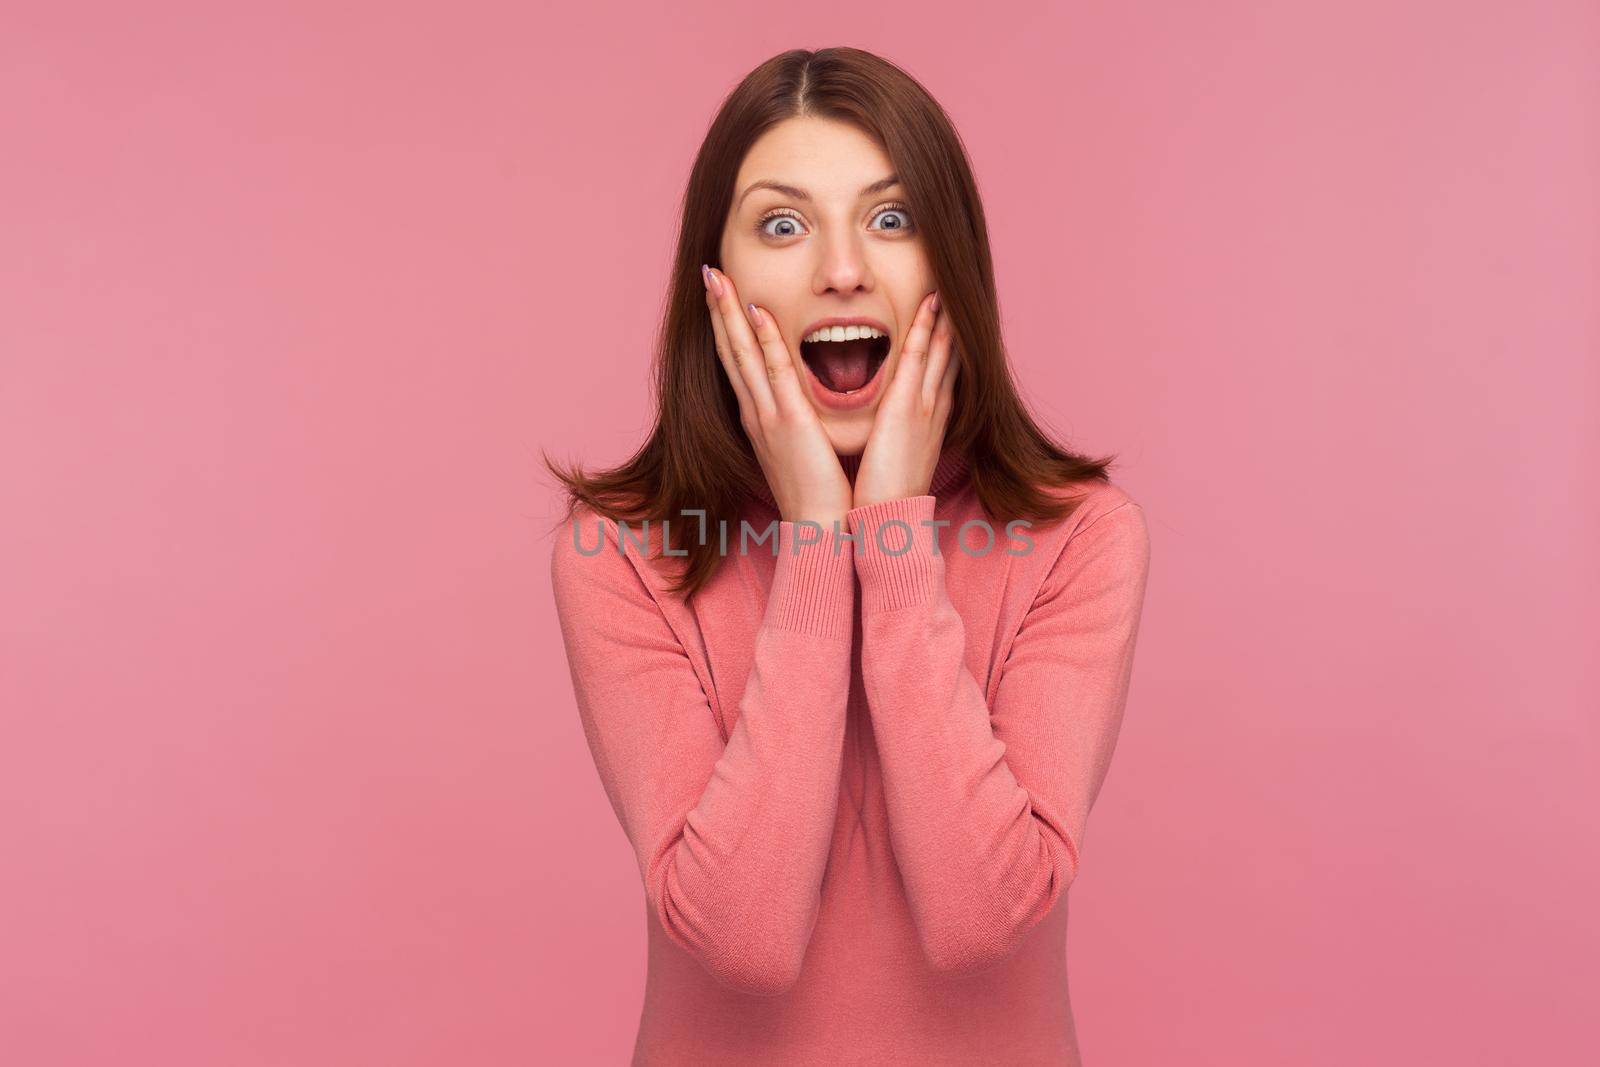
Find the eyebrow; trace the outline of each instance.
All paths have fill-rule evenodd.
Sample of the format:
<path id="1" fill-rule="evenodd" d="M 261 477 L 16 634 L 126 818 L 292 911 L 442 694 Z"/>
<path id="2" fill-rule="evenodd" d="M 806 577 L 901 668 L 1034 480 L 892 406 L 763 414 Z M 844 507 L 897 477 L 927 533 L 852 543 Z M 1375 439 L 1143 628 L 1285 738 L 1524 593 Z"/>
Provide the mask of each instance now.
<path id="1" fill-rule="evenodd" d="M 754 182 L 743 191 L 735 205 L 736 210 L 748 195 L 758 189 L 770 189 L 796 200 L 811 202 L 812 198 L 809 193 L 798 187 L 769 179 L 762 179 Z M 892 174 L 864 187 L 858 195 L 862 197 L 884 191 L 900 183 L 898 175 Z"/>

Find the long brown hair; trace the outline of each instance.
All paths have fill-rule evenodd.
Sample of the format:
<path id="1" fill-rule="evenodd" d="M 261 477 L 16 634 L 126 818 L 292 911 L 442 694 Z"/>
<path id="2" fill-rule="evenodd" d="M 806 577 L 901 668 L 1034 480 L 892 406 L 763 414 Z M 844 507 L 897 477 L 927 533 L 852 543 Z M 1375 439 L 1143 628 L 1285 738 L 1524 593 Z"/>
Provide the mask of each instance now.
<path id="1" fill-rule="evenodd" d="M 669 519 L 670 543 L 683 568 L 671 589 L 689 596 L 713 575 L 721 555 L 714 534 L 701 543 L 699 521 L 682 515 L 683 509 L 704 509 L 710 530 L 725 518 L 736 533 L 742 503 L 766 481 L 740 421 L 737 398 L 718 358 L 699 265 L 719 266 L 719 249 L 739 167 L 749 149 L 767 129 L 790 117 L 811 116 L 849 122 L 879 142 L 904 186 L 908 203 L 921 232 L 935 284 L 954 327 L 952 354 L 961 364 L 944 445 L 965 457 L 980 504 L 992 522 L 1024 518 L 1043 525 L 1068 516 L 1080 498 L 1051 493 L 1050 487 L 1085 481 L 1106 481 L 1114 456 L 1093 461 L 1054 442 L 1037 426 L 1017 393 L 1004 352 L 985 217 L 964 146 L 942 107 L 904 70 L 871 52 L 849 47 L 785 51 L 758 66 L 727 96 L 706 135 L 689 176 L 664 320 L 657 338 L 653 369 L 658 410 L 649 440 L 629 459 L 614 469 L 591 474 L 543 460 L 566 490 L 565 523 L 581 503 L 618 523 Z"/>

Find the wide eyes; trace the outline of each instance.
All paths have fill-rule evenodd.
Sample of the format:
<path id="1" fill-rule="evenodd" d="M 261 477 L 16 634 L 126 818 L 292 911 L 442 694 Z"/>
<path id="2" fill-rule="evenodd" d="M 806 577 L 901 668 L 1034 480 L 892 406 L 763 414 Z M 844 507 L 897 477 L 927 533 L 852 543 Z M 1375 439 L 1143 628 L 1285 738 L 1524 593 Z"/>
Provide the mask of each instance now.
<path id="1" fill-rule="evenodd" d="M 894 224 L 890 225 L 886 224 L 885 228 L 892 230 L 910 229 L 911 225 L 909 213 L 903 209 L 890 207 L 886 209 L 875 217 L 875 219 L 888 219 Z"/>
<path id="2" fill-rule="evenodd" d="M 787 209 L 777 209 L 761 217 L 756 224 L 757 233 L 767 237 L 780 238 L 799 236 L 804 232 L 804 225 L 797 214 Z M 912 227 L 909 211 L 902 205 L 895 204 L 882 207 L 872 217 L 873 222 L 883 222 L 877 229 L 881 232 L 891 232 L 910 231 Z"/>

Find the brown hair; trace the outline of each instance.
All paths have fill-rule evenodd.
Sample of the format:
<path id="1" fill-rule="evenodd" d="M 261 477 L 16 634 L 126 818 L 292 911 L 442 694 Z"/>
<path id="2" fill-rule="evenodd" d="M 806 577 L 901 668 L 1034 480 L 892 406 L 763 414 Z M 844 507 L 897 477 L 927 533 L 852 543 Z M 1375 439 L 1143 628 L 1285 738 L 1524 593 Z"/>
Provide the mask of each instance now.
<path id="1" fill-rule="evenodd" d="M 900 179 L 922 235 L 936 288 L 954 326 L 952 357 L 962 361 L 944 444 L 965 457 L 980 504 L 991 520 L 1022 518 L 1049 524 L 1069 515 L 1080 498 L 1049 494 L 1047 487 L 1088 480 L 1105 482 L 1114 457 L 1092 460 L 1053 442 L 1030 417 L 1012 381 L 1001 337 L 992 262 L 983 210 L 963 144 L 941 106 L 907 72 L 873 53 L 850 47 L 785 51 L 758 66 L 727 96 L 706 135 L 689 176 L 664 319 L 657 338 L 654 371 L 658 413 L 650 437 L 632 457 L 614 469 L 591 474 L 562 468 L 545 455 L 544 464 L 566 487 L 566 523 L 581 503 L 617 522 L 669 518 L 670 544 L 684 568 L 671 590 L 689 596 L 712 576 L 721 555 L 714 533 L 700 543 L 698 522 L 682 509 L 705 509 L 710 530 L 723 517 L 735 532 L 742 501 L 767 483 L 740 421 L 737 398 L 717 356 L 699 264 L 716 265 L 738 169 L 749 149 L 769 127 L 791 117 L 812 116 L 848 122 L 878 141 Z"/>

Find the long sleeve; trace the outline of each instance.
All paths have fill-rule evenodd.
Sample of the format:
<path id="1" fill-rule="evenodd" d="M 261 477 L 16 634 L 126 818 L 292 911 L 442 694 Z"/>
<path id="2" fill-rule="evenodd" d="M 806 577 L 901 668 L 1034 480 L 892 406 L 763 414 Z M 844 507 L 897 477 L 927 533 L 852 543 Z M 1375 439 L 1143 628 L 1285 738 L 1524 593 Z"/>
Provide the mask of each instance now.
<path id="1" fill-rule="evenodd" d="M 1049 912 L 1076 875 L 1087 816 L 1107 772 L 1124 710 L 1147 577 L 1149 542 L 1142 508 L 1130 499 L 1076 529 L 1052 564 L 1006 656 L 992 709 L 964 660 L 965 627 L 947 592 L 945 557 L 935 552 L 934 495 L 881 501 L 849 512 L 862 600 L 862 671 L 883 774 L 890 838 L 925 954 L 933 968 L 949 974 L 975 974 L 1005 959 Z M 910 548 L 896 556 L 907 536 L 895 518 L 911 527 Z M 1002 533 L 992 551 L 1006 550 Z"/>
<path id="2" fill-rule="evenodd" d="M 592 556 L 597 521 L 582 509 L 582 552 L 565 529 L 558 537 L 551 564 L 552 584 L 579 712 L 604 789 L 634 850 L 648 903 L 668 935 L 721 982 L 741 992 L 775 996 L 796 984 L 816 920 L 838 801 L 849 688 L 855 589 L 853 556 L 847 544 L 835 552 L 828 540 L 795 548 L 795 524 L 780 521 L 774 576 L 755 641 L 754 658 L 735 726 L 724 745 L 706 694 L 689 656 L 632 560 L 617 553 L 616 527 L 606 519 L 604 549 Z"/>

